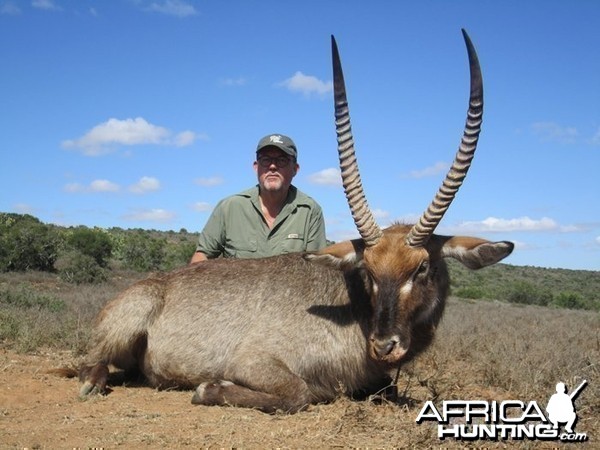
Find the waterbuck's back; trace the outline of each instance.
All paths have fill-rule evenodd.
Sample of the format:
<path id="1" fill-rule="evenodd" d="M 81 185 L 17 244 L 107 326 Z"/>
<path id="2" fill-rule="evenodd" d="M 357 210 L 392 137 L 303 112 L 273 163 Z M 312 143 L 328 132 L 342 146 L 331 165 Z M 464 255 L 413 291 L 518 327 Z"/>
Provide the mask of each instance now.
<path id="1" fill-rule="evenodd" d="M 299 254 L 254 260 L 215 260 L 184 269 L 141 284 L 157 283 L 161 286 L 162 308 L 147 325 L 147 349 L 144 360 L 144 373 L 154 385 L 191 387 L 208 380 L 226 379 L 231 368 L 246 365 L 254 372 L 253 376 L 268 376 L 273 364 L 283 364 L 306 381 L 318 401 L 330 399 L 341 386 L 350 391 L 380 383 L 384 373 L 367 356 L 365 330 L 369 319 L 370 307 L 362 289 L 361 278 L 306 261 Z M 126 294 L 116 301 L 137 300 L 139 296 Z"/>

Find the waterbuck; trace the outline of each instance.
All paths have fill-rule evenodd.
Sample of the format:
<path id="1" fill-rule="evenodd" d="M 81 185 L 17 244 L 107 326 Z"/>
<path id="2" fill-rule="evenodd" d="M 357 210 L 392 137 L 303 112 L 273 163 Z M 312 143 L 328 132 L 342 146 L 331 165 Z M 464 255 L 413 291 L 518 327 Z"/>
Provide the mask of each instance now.
<path id="1" fill-rule="evenodd" d="M 450 284 L 444 258 L 451 256 L 473 270 L 493 264 L 512 253 L 512 242 L 491 242 L 473 237 L 441 236 L 433 233 L 465 177 L 475 151 L 482 119 L 483 93 L 479 63 L 471 41 L 463 29 L 470 64 L 471 84 L 468 118 L 456 158 L 435 198 L 415 225 L 396 224 L 382 230 L 375 221 L 365 199 L 355 156 L 343 75 L 336 42 L 332 40 L 336 128 L 341 171 L 347 199 L 361 239 L 337 243 L 316 253 L 292 254 L 252 260 L 212 260 L 137 282 L 104 307 L 94 328 L 91 349 L 80 370 L 82 396 L 106 390 L 110 364 L 128 372 L 140 372 L 153 387 L 196 388 L 191 402 L 204 405 L 231 405 L 269 411 L 296 412 L 310 404 L 332 400 L 342 390 L 349 394 L 372 393 L 391 383 L 390 374 L 429 346 L 442 315 Z"/>

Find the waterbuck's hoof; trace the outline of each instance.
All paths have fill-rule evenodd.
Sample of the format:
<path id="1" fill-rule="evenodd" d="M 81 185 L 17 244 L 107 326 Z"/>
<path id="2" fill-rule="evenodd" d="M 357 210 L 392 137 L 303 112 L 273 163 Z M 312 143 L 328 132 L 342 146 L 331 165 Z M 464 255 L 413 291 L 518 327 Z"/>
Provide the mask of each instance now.
<path id="1" fill-rule="evenodd" d="M 107 365 L 103 363 L 99 363 L 93 366 L 85 366 L 80 369 L 80 380 L 83 384 L 80 389 L 79 393 L 80 397 L 85 397 L 98 394 L 106 394 L 106 388 L 109 374 L 109 370 Z"/>
<path id="2" fill-rule="evenodd" d="M 95 395 L 106 395 L 106 390 L 87 380 L 81 387 L 79 393 L 80 398 L 84 398 Z"/>
<path id="3" fill-rule="evenodd" d="M 232 382 L 221 380 L 212 381 L 201 383 L 196 389 L 191 401 L 192 404 L 207 405 L 220 405 L 224 404 L 224 391 L 227 386 L 233 386 Z"/>

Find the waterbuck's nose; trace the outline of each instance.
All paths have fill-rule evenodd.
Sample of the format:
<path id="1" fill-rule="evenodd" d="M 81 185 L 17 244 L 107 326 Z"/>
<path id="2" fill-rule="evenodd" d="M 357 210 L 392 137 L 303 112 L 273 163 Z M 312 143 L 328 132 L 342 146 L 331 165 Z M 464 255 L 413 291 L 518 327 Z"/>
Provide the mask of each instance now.
<path id="1" fill-rule="evenodd" d="M 387 356 L 391 356 L 392 352 L 397 352 L 399 348 L 399 339 L 396 337 L 380 339 L 371 336 L 370 340 L 371 350 L 374 356 L 379 359 L 386 359 Z"/>

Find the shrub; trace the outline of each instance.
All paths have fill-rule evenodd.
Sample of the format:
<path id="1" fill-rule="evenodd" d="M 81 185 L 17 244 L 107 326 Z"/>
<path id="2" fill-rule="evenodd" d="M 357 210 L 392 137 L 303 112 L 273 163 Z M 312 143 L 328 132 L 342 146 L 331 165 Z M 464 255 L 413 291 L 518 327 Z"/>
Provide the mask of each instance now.
<path id="1" fill-rule="evenodd" d="M 552 299 L 552 293 L 548 291 L 539 288 L 527 282 L 520 281 L 513 284 L 510 288 L 508 295 L 507 300 L 512 303 L 529 304 L 534 305 L 545 306 L 551 303 Z"/>
<path id="2" fill-rule="evenodd" d="M 105 232 L 99 229 L 91 229 L 84 227 L 80 227 L 71 232 L 67 240 L 67 244 L 73 249 L 78 251 L 85 255 L 92 257 L 100 267 L 106 267 L 111 256 L 112 252 L 112 241 L 110 236 Z"/>
<path id="3" fill-rule="evenodd" d="M 33 270 L 52 271 L 62 242 L 61 235 L 55 227 L 42 224 L 39 220 L 27 215 L 0 214 L 0 272 Z"/>
<path id="4" fill-rule="evenodd" d="M 477 286 L 467 286 L 452 290 L 452 294 L 458 297 L 468 299 L 481 299 L 486 297 L 485 289 L 481 287 Z"/>
<path id="5" fill-rule="evenodd" d="M 107 271 L 97 263 L 97 262 L 92 256 L 85 254 L 78 250 L 72 250 L 65 253 L 57 260 L 56 265 L 60 278 L 64 281 L 77 284 L 90 283 L 98 283 L 108 280 Z"/>
<path id="6" fill-rule="evenodd" d="M 585 299 L 580 295 L 576 293 L 570 292 L 560 292 L 552 301 L 552 305 L 560 308 L 577 309 L 593 309 L 589 307 Z"/>
<path id="7" fill-rule="evenodd" d="M 181 240 L 180 242 L 167 244 L 164 263 L 162 268 L 165 270 L 170 270 L 180 266 L 187 265 L 192 257 L 196 249 L 196 243 L 188 240 Z"/>
<path id="8" fill-rule="evenodd" d="M 148 271 L 160 269 L 165 257 L 165 250 L 166 240 L 152 237 L 149 233 L 134 231 L 126 234 L 123 242 L 121 251 L 122 255 L 122 260 L 125 267 L 139 271 Z"/>

